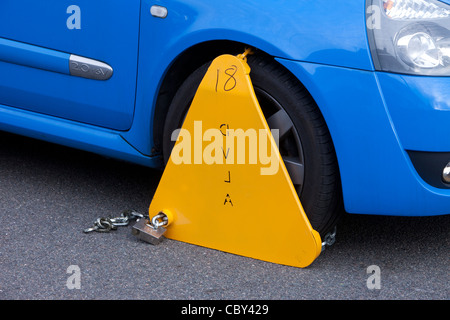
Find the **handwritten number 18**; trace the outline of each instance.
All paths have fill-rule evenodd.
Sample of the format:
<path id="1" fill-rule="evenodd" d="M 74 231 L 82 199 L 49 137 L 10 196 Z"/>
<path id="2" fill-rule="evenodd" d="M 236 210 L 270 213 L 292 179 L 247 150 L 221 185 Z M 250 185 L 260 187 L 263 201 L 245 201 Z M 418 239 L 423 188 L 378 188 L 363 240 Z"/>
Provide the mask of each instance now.
<path id="1" fill-rule="evenodd" d="M 226 69 L 224 72 L 228 77 L 224 85 L 223 90 L 227 92 L 232 90 L 236 87 L 237 83 L 237 81 L 235 77 L 234 77 L 237 71 L 237 66 L 233 65 L 231 67 Z M 215 89 L 217 93 L 217 91 L 219 82 L 220 73 L 220 69 L 217 69 L 217 76 Z"/>

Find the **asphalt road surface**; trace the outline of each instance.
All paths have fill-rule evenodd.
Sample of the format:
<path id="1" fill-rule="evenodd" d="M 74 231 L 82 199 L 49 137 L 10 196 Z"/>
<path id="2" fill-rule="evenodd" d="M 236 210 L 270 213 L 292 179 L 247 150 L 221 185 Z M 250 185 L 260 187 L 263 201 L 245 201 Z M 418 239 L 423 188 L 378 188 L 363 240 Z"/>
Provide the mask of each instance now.
<path id="1" fill-rule="evenodd" d="M 162 172 L 79 151 L 5 133 L 0 133 L 0 300 L 36 299 L 40 300 L 105 299 L 193 300 L 198 299 L 269 300 L 334 299 L 355 300 L 397 300 L 402 299 L 449 300 L 449 216 L 414 218 L 355 215 L 346 215 L 339 224 L 336 243 L 322 253 L 312 265 L 304 269 L 278 265 L 170 240 L 155 247 L 141 241 L 131 234 L 131 227 L 123 227 L 111 233 L 83 233 L 98 217 L 119 214 L 126 209 L 135 209 L 145 214 Z"/>

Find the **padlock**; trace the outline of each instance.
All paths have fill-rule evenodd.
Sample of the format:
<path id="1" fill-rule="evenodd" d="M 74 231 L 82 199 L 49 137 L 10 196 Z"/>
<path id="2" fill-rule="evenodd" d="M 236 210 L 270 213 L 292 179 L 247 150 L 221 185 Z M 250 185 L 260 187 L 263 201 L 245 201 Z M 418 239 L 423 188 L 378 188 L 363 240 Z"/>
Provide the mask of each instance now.
<path id="1" fill-rule="evenodd" d="M 164 239 L 164 235 L 167 229 L 162 226 L 158 225 L 153 225 L 146 219 L 142 218 L 137 221 L 132 228 L 132 234 L 136 236 L 141 240 L 149 243 L 155 245 L 159 244 Z"/>

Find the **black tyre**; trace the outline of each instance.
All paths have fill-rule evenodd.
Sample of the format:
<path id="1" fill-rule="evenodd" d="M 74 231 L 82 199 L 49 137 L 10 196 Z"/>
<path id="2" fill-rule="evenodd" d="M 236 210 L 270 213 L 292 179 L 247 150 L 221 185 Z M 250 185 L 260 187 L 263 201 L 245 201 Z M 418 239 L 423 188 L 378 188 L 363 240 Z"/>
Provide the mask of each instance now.
<path id="1" fill-rule="evenodd" d="M 271 129 L 276 128 L 280 130 L 279 149 L 305 211 L 314 229 L 318 231 L 323 238 L 335 226 L 342 210 L 341 203 L 342 199 L 338 166 L 333 144 L 328 129 L 319 109 L 308 93 L 298 80 L 268 57 L 250 56 L 247 61 L 251 68 L 250 76 L 261 108 Z M 169 159 L 174 143 L 171 139 L 171 134 L 175 129 L 180 128 L 198 87 L 210 64 L 206 64 L 192 73 L 181 86 L 174 97 L 169 108 L 164 128 L 163 147 L 165 162 Z"/>

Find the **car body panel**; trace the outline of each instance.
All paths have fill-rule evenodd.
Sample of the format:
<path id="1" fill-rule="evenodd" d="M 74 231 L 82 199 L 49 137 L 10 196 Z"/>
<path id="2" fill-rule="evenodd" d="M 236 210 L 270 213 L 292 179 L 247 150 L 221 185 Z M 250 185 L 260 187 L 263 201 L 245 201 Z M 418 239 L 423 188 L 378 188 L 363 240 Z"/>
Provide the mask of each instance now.
<path id="1" fill-rule="evenodd" d="M 73 54 L 105 62 L 112 66 L 115 70 L 113 77 L 107 81 L 99 81 L 81 78 L 36 68 L 32 68 L 0 61 L 0 74 L 15 75 L 0 78 L 0 103 L 44 114 L 118 130 L 126 130 L 131 127 L 134 111 L 137 69 L 140 0 L 127 1 L 126 7 L 121 0 L 108 1 L 104 0 L 80 0 L 76 2 L 81 11 L 81 29 L 71 29 L 67 27 L 73 11 L 68 10 L 73 2 L 64 0 L 48 0 L 43 3 L 31 0 L 5 0 L 0 2 L 0 38 L 16 41 L 17 46 L 25 44 L 35 46 L 36 51 L 51 52 L 46 56 L 47 63 L 60 63 L 60 56 Z M 0 47 L 4 55 L 9 54 Z"/>
<path id="2" fill-rule="evenodd" d="M 145 0 L 126 1 L 122 0 L 76 1 L 82 11 L 82 26 L 79 31 L 66 28 L 67 9 L 73 2 L 49 0 L 44 7 L 30 0 L 3 0 L 0 8 L 9 8 L 9 12 L 27 12 L 16 21 L 0 13 L 0 38 L 31 44 L 37 47 L 61 52 L 63 61 L 68 54 L 75 54 L 109 63 L 115 71 L 113 77 L 105 82 L 70 76 L 61 72 L 51 72 L 0 61 L 0 129 L 30 136 L 153 167 L 162 167 L 161 156 L 154 147 L 155 106 L 164 79 L 176 60 L 193 47 L 213 41 L 232 41 L 256 48 L 271 56 L 294 75 L 307 89 L 323 114 L 335 146 L 341 177 L 345 208 L 350 213 L 420 216 L 450 213 L 450 191 L 433 187 L 424 182 L 416 172 L 406 150 L 433 151 L 450 151 L 450 141 L 444 137 L 449 129 L 443 127 L 448 117 L 448 94 L 446 87 L 449 78 L 413 77 L 376 72 L 373 66 L 366 30 L 365 1 L 334 0 L 330 11 L 330 0 L 263 1 Z M 169 13 L 165 19 L 152 16 L 149 9 L 155 5 L 166 7 Z M 28 30 L 23 25 L 36 25 L 36 29 Z M 42 15 L 32 13 L 41 7 Z"/>
<path id="3" fill-rule="evenodd" d="M 450 77 L 434 77 L 412 76 L 379 72 L 378 76 L 383 95 L 387 105 L 389 113 L 395 126 L 403 146 L 407 150 L 434 152 L 448 152 L 450 149 L 450 107 Z"/>
<path id="4" fill-rule="evenodd" d="M 402 145 L 398 134 L 381 91 L 378 73 L 359 70 L 284 60 L 278 59 L 283 65 L 300 78 L 319 106 L 326 121 L 335 145 L 341 176 L 345 207 L 348 212 L 358 213 L 413 216 L 448 214 L 450 205 L 450 191 L 429 186 L 419 177 Z M 402 88 L 408 93 L 408 88 Z"/>
<path id="5" fill-rule="evenodd" d="M 61 119 L 42 114 L 32 112 L 7 106 L 0 105 L 0 112 L 1 116 L 0 129 L 6 131 L 71 147 L 99 154 L 105 156 L 115 158 L 150 167 L 159 167 L 162 165 L 160 157 L 152 157 L 144 156 L 125 140 L 116 131 L 75 122 L 69 120 Z"/>

